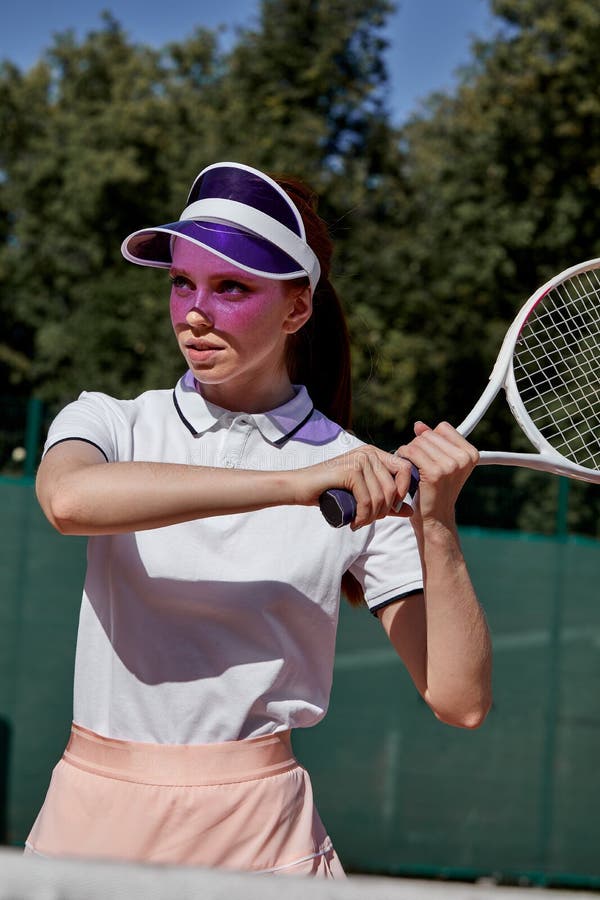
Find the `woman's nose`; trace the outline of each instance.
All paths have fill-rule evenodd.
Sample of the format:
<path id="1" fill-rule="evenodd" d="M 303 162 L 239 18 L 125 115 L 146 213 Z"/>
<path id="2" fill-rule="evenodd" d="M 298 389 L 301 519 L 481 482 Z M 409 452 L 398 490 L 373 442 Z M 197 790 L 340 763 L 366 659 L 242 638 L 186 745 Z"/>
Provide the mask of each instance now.
<path id="1" fill-rule="evenodd" d="M 213 319 L 208 308 L 205 298 L 198 294 L 195 298 L 193 303 L 188 310 L 186 314 L 186 321 L 191 327 L 209 324 L 213 324 Z"/>

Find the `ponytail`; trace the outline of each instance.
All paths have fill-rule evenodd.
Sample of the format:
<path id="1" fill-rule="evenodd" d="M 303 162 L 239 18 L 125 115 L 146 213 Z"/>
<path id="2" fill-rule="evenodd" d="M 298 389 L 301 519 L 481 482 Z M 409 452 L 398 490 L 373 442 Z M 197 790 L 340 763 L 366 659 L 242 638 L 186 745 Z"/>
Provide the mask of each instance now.
<path id="1" fill-rule="evenodd" d="M 349 335 L 343 311 L 335 290 L 327 277 L 322 275 L 313 296 L 313 313 L 305 325 L 297 332 L 289 336 L 287 347 L 287 368 L 292 382 L 305 385 L 317 409 L 346 429 L 351 428 L 351 414 L 352 400 Z"/>
<path id="2" fill-rule="evenodd" d="M 351 428 L 352 405 L 350 342 L 347 324 L 341 303 L 329 278 L 333 246 L 326 224 L 317 214 L 317 196 L 309 187 L 295 179 L 285 177 L 275 179 L 290 196 L 300 211 L 305 226 L 307 241 L 319 259 L 321 275 L 313 296 L 313 313 L 305 325 L 296 333 L 288 337 L 286 362 L 290 379 L 294 383 L 305 385 L 317 409 L 345 429 Z M 351 605 L 358 606 L 364 602 L 364 593 L 359 583 L 348 570 L 342 577 L 342 593 Z"/>

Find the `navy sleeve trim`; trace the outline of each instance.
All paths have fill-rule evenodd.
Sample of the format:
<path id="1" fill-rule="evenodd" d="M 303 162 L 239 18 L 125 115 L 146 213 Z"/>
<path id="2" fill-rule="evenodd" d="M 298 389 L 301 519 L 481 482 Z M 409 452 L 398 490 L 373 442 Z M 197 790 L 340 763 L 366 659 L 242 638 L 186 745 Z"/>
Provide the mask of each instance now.
<path id="1" fill-rule="evenodd" d="M 104 450 L 97 444 L 95 442 L 85 438 L 77 437 L 73 436 L 73 437 L 64 438 L 59 440 L 52 444 L 46 449 L 45 454 L 54 447 L 62 443 L 69 441 L 79 441 L 90 444 L 100 451 L 108 463 L 109 461 L 108 456 Z"/>
<path id="2" fill-rule="evenodd" d="M 424 590 L 420 588 L 418 589 L 413 589 L 404 593 L 395 596 L 386 600 L 374 607 L 370 607 L 369 610 L 375 617 L 378 612 L 390 604 L 400 600 L 406 599 L 413 596 L 422 595 Z"/>

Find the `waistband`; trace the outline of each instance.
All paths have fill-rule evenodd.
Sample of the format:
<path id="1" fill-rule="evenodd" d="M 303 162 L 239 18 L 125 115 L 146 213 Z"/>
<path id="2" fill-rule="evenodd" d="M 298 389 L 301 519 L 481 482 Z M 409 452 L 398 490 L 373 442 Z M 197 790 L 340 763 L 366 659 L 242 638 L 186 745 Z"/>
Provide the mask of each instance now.
<path id="1" fill-rule="evenodd" d="M 148 784 L 180 786 L 204 786 L 244 782 L 282 773 L 298 765 L 291 747 L 291 736 L 289 730 L 255 738 L 211 744 L 193 745 L 158 744 L 127 741 L 106 737 L 73 723 L 70 738 L 63 756 L 65 761 L 83 770 L 110 778 Z"/>

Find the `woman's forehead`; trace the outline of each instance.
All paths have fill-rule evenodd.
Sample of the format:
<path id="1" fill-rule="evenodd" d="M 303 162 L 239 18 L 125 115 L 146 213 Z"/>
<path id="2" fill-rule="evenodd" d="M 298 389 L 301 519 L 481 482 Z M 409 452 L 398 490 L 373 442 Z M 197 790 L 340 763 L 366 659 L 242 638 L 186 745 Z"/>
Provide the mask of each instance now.
<path id="1" fill-rule="evenodd" d="M 214 273 L 221 273 L 243 277 L 248 277 L 248 273 L 244 270 L 204 248 L 184 238 L 179 238 L 174 241 L 172 252 L 172 269 L 184 269 L 188 271 L 200 271 Z"/>

